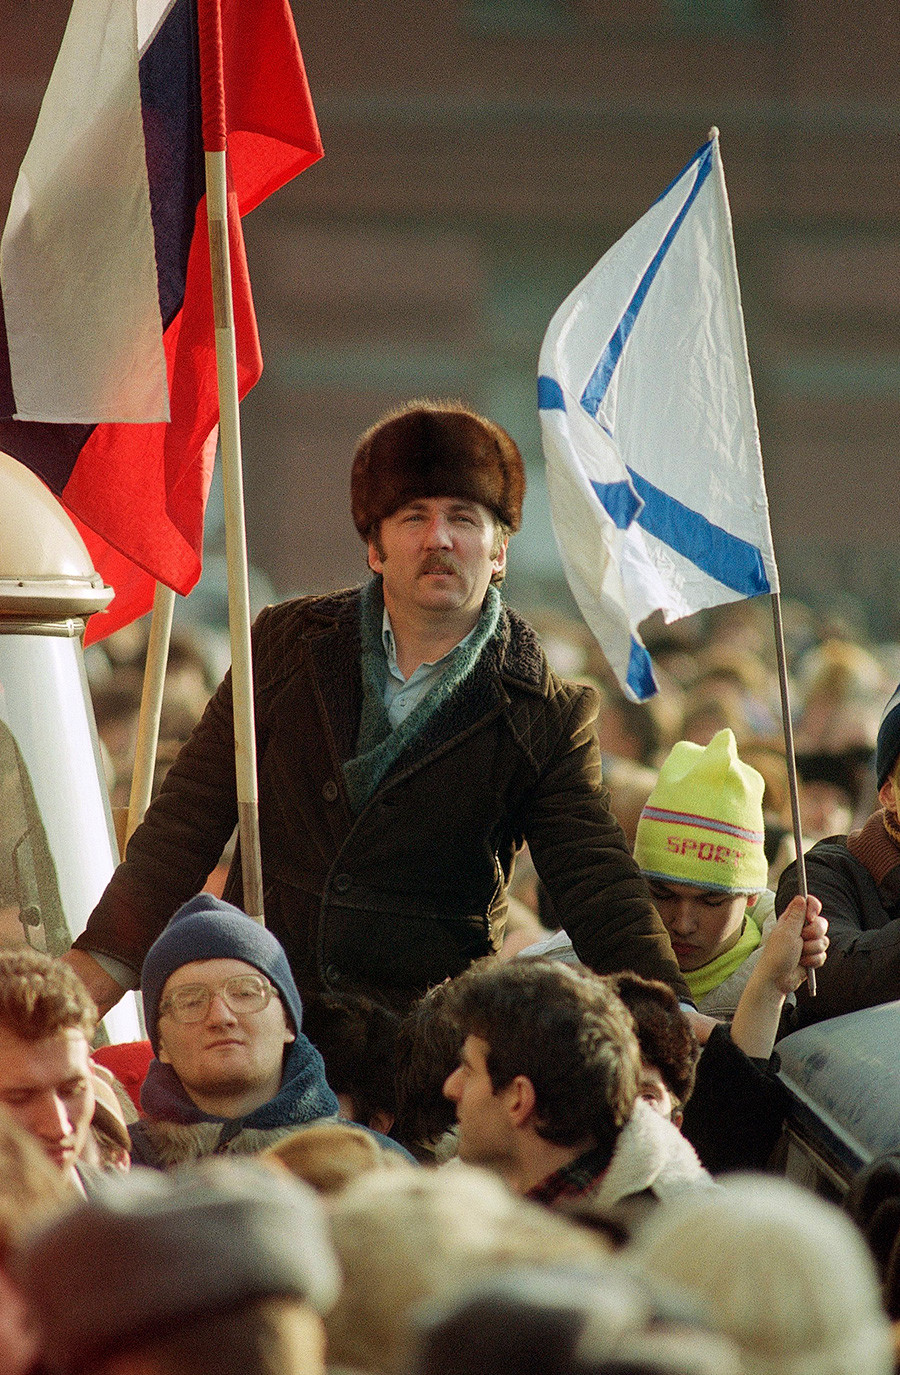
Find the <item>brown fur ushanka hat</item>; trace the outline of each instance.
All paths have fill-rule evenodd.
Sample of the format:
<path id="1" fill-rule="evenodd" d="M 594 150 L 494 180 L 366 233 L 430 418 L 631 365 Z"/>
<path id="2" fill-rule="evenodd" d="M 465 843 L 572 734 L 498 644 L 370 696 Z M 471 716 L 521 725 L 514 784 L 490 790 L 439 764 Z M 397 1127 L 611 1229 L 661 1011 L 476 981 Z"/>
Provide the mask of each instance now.
<path id="1" fill-rule="evenodd" d="M 520 527 L 525 485 L 524 466 L 518 448 L 506 430 L 457 403 L 415 401 L 385 416 L 362 436 L 355 454 L 351 478 L 352 518 L 362 538 L 367 540 L 380 521 L 414 499 L 433 497 L 456 497 L 479 502 L 515 532 Z"/>

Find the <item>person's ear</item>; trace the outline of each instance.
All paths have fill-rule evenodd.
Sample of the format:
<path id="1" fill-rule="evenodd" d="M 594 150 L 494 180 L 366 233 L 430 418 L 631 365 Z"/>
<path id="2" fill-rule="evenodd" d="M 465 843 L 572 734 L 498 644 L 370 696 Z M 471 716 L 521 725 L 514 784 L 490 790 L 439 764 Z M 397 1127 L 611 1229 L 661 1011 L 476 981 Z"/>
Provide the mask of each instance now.
<path id="1" fill-rule="evenodd" d="M 518 1127 L 525 1126 L 534 1113 L 536 1102 L 536 1094 L 531 1080 L 526 1075 L 516 1075 L 504 1092 L 504 1099 L 512 1125 Z"/>
<path id="2" fill-rule="evenodd" d="M 878 795 L 880 801 L 883 808 L 897 816 L 897 799 L 893 780 L 890 776 L 879 788 Z"/>
<path id="3" fill-rule="evenodd" d="M 754 906 L 758 901 L 760 895 L 757 893 L 752 893 L 747 896 L 747 901 L 746 906 L 748 910 Z"/>
<path id="4" fill-rule="evenodd" d="M 162 1064 L 171 1065 L 171 1060 L 165 1047 L 164 1039 L 161 1030 L 158 1035 L 159 1049 L 157 1053 L 157 1059 Z"/>

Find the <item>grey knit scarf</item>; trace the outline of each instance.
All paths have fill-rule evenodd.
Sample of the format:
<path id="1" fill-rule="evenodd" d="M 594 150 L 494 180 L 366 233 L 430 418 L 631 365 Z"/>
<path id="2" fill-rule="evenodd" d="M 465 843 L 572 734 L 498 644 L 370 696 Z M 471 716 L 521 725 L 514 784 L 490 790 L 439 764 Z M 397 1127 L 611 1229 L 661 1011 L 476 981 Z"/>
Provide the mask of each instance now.
<path id="1" fill-rule="evenodd" d="M 483 649 L 497 629 L 501 606 L 499 591 L 492 585 L 488 587 L 481 615 L 470 638 L 444 674 L 412 711 L 396 728 L 392 728 L 384 700 L 388 669 L 382 637 L 384 608 L 381 576 L 376 576 L 363 589 L 360 601 L 361 631 L 361 665 L 363 697 L 356 753 L 342 768 L 351 808 L 358 814 L 376 790 L 386 773 L 435 712 L 446 702 L 472 672 Z"/>

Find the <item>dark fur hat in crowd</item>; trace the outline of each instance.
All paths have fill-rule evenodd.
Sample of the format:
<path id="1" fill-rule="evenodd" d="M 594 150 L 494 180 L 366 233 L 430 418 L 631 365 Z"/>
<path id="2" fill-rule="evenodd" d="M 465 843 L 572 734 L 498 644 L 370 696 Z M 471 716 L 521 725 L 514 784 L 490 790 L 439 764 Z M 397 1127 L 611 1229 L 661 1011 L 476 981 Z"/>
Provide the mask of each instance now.
<path id="1" fill-rule="evenodd" d="M 341 1280 L 324 1213 L 313 1190 L 298 1179 L 277 1174 L 259 1162 L 232 1156 L 215 1158 L 165 1173 L 143 1168 L 125 1177 L 106 1175 L 93 1185 L 91 1194 L 27 1235 L 11 1261 L 42 1338 L 42 1368 L 54 1375 L 81 1375 L 106 1369 L 108 1358 L 145 1347 L 189 1328 L 191 1324 L 275 1296 L 291 1297 L 322 1313 L 335 1304 Z M 171 1368 L 149 1360 L 139 1368 Z"/>
<path id="2" fill-rule="evenodd" d="M 362 538 L 368 539 L 380 521 L 411 501 L 422 498 L 453 497 L 476 501 L 494 513 L 513 533 L 520 527 L 525 486 L 524 466 L 517 445 L 502 427 L 455 402 L 414 401 L 382 418 L 361 437 L 354 458 L 351 479 L 351 501 L 353 520 Z"/>

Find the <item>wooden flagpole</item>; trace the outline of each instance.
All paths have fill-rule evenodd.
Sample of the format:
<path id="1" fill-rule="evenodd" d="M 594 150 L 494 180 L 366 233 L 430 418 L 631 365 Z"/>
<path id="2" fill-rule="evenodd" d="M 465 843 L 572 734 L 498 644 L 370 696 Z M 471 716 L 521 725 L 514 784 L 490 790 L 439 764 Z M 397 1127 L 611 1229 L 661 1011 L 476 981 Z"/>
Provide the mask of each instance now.
<path id="1" fill-rule="evenodd" d="M 151 798 L 162 706 L 163 692 L 176 593 L 159 581 L 156 586 L 142 690 L 137 739 L 125 837 L 125 845 L 144 816 Z"/>
<path id="2" fill-rule="evenodd" d="M 804 900 L 808 895 L 805 862 L 802 844 L 802 828 L 800 816 L 795 752 L 794 747 L 780 597 L 780 592 L 776 591 L 771 594 L 785 746 L 793 829 L 797 857 L 798 889 Z M 736 261 L 732 251 L 733 279 L 729 284 L 734 296 L 734 309 L 738 320 L 742 321 Z M 746 363 L 746 380 L 750 413 L 755 415 L 755 403 L 753 398 L 749 362 L 745 339 L 742 344 Z M 816 978 L 814 969 L 807 969 L 807 984 L 811 997 L 816 995 Z M 720 137 L 718 127 L 714 126 L 709 129 L 708 140 L 716 143 Z"/>
<path id="3" fill-rule="evenodd" d="M 259 820 L 249 598 L 249 581 L 245 526 L 236 348 L 228 227 L 227 146 L 219 0 L 198 0 L 199 35 L 207 202 L 220 416 L 220 443 L 224 491 L 229 618 L 231 644 L 237 802 L 245 912 L 264 924 L 263 888 Z"/>
<path id="4" fill-rule="evenodd" d="M 788 683 L 780 596 L 780 592 L 771 593 L 781 701 L 783 728 L 788 775 L 793 831 L 795 841 L 798 887 L 799 894 L 806 900 L 808 893 L 799 802 L 799 796 Z M 807 985 L 810 996 L 816 996 L 816 981 L 815 970 L 811 968 L 807 970 Z"/>

